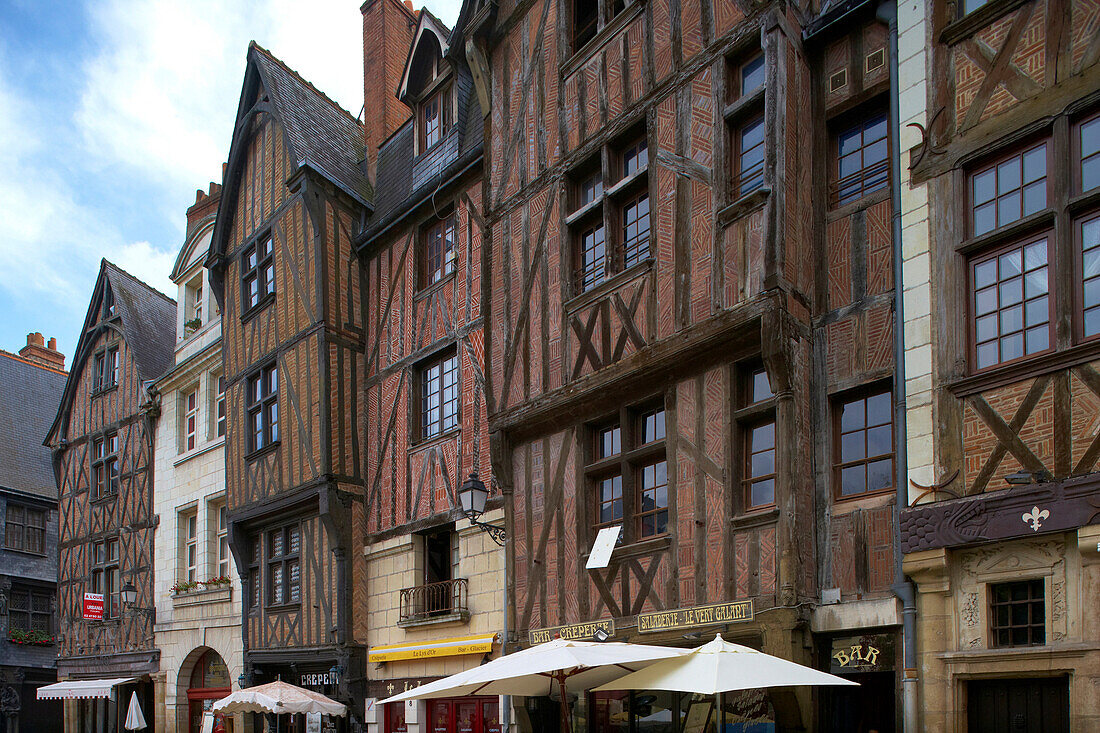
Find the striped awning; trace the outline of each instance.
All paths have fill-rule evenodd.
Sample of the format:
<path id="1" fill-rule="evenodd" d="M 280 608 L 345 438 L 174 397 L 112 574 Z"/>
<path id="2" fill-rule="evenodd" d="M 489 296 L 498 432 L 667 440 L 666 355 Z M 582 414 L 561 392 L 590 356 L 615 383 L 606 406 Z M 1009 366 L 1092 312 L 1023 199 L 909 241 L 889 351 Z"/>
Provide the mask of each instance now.
<path id="1" fill-rule="evenodd" d="M 379 662 L 484 653 L 491 652 L 497 637 L 496 633 L 400 644 L 370 647 L 368 656 L 370 663 Z"/>
<path id="2" fill-rule="evenodd" d="M 37 693 L 37 699 L 76 699 L 107 698 L 111 696 L 112 689 L 117 685 L 136 681 L 133 677 L 86 680 L 69 680 L 48 685 L 38 688 Z"/>

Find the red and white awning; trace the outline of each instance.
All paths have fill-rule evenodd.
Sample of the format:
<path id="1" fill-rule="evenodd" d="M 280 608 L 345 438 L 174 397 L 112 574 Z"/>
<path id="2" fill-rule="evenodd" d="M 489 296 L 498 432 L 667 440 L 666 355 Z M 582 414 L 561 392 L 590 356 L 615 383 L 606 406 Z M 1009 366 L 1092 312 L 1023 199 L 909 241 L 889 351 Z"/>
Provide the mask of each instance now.
<path id="1" fill-rule="evenodd" d="M 133 677 L 86 680 L 69 680 L 48 685 L 38 688 L 37 693 L 37 699 L 76 699 L 107 698 L 111 696 L 113 688 L 117 685 L 135 681 Z"/>

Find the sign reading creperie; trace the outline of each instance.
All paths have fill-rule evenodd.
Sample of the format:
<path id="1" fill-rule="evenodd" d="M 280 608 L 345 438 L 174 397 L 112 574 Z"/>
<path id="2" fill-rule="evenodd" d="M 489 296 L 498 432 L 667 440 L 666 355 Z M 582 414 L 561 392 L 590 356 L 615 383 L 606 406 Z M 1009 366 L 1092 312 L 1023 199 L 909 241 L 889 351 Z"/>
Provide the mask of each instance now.
<path id="1" fill-rule="evenodd" d="M 368 653 L 369 662 L 383 662 L 414 659 L 421 659 L 491 652 L 496 638 L 496 634 L 483 635 L 436 640 L 421 643 L 388 645 L 372 647 Z"/>
<path id="2" fill-rule="evenodd" d="M 737 622 L 751 621 L 754 617 L 754 608 L 751 598 L 749 600 L 677 609 L 667 611 L 639 614 L 637 618 L 638 631 L 642 633 L 654 632 L 699 626 Z"/>
<path id="3" fill-rule="evenodd" d="M 103 620 L 104 598 L 103 594 L 85 592 L 83 598 L 83 618 L 86 620 Z"/>
<path id="4" fill-rule="evenodd" d="M 581 640 L 594 639 L 597 631 L 602 630 L 609 636 L 615 636 L 614 621 L 608 619 L 589 622 L 529 630 L 529 640 L 532 645 L 548 642 L 556 638 L 572 640 Z"/>

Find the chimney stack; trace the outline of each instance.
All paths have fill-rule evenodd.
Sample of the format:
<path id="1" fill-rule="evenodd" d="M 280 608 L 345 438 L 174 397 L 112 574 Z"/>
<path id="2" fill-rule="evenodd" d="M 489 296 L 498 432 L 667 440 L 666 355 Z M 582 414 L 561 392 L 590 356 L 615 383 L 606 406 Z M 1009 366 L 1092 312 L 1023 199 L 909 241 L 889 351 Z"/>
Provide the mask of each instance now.
<path id="1" fill-rule="evenodd" d="M 362 5 L 364 64 L 364 133 L 369 175 L 373 178 L 378 146 L 410 117 L 410 109 L 395 96 L 404 71 L 405 63 L 415 32 L 418 19 L 409 0 L 368 0 Z"/>
<path id="2" fill-rule="evenodd" d="M 47 345 L 42 334 L 37 332 L 27 334 L 27 344 L 17 353 L 28 362 L 63 371 L 65 370 L 65 356 L 56 350 L 56 339 L 51 337 Z"/>
<path id="3" fill-rule="evenodd" d="M 211 181 L 206 192 L 201 189 L 196 189 L 195 203 L 187 211 L 187 230 L 188 236 L 201 221 L 216 213 L 221 193 L 221 184 Z M 223 165 L 223 177 L 224 175 L 224 163 Z"/>

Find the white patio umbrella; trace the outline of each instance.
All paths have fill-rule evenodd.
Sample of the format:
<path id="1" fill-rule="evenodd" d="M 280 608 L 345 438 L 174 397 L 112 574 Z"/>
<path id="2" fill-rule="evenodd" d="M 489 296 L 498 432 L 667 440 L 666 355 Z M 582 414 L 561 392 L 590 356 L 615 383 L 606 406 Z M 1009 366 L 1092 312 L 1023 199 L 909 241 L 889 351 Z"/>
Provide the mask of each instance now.
<path id="1" fill-rule="evenodd" d="M 807 685 L 859 685 L 854 682 L 740 645 L 727 642 L 718 633 L 714 640 L 681 656 L 660 661 L 643 669 L 598 686 L 592 691 L 627 690 L 664 690 L 707 694 L 759 688 Z"/>
<path id="2" fill-rule="evenodd" d="M 347 710 L 346 706 L 319 693 L 280 681 L 276 681 L 262 685 L 239 690 L 214 703 L 212 711 L 230 714 L 241 712 L 270 713 L 276 714 L 319 713 L 332 716 L 345 716 Z"/>
<path id="3" fill-rule="evenodd" d="M 138 730 L 146 728 L 147 724 L 145 720 L 135 692 L 132 693 L 127 715 L 125 721 L 124 726 L 126 730 Z"/>
<path id="4" fill-rule="evenodd" d="M 412 689 L 381 701 L 385 703 L 416 699 L 483 694 L 536 696 L 548 695 L 553 691 L 559 692 L 564 731 L 569 729 L 568 692 L 585 691 L 625 673 L 633 672 L 657 661 L 686 654 L 688 650 L 618 642 L 597 642 L 556 639 L 512 654 L 502 656 L 485 664 Z"/>

